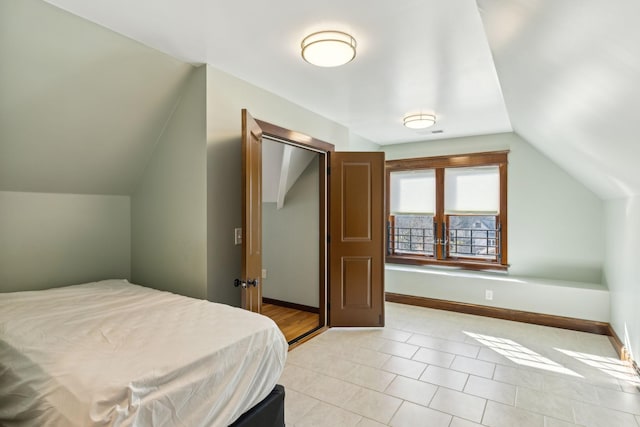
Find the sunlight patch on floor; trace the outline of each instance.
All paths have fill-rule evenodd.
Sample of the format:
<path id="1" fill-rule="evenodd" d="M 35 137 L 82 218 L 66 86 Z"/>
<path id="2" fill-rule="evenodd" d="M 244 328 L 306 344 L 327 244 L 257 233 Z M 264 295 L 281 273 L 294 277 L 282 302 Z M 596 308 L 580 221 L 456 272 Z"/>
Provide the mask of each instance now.
<path id="1" fill-rule="evenodd" d="M 615 378 L 626 381 L 635 386 L 640 386 L 640 379 L 632 368 L 629 363 L 616 358 L 600 356 L 556 348 L 554 349 L 569 356 L 573 357 L 579 361 L 596 368 L 609 375 Z"/>
<path id="2" fill-rule="evenodd" d="M 467 335 L 473 338 L 482 344 L 501 355 L 518 364 L 535 368 L 568 375 L 582 378 L 582 375 L 575 372 L 546 357 L 542 356 L 534 351 L 510 339 L 494 337 L 492 336 L 463 331 Z"/>

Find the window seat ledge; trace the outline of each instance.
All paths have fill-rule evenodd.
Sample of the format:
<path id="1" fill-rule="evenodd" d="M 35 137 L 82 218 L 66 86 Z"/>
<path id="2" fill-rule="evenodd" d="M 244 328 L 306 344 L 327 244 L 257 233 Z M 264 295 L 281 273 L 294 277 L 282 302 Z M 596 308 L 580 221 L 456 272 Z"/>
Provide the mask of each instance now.
<path id="1" fill-rule="evenodd" d="M 475 279 L 481 281 L 493 281 L 518 284 L 522 284 L 552 286 L 557 286 L 586 289 L 608 292 L 608 288 L 603 284 L 577 281 L 573 281 L 523 276 L 515 276 L 500 272 L 478 271 L 463 270 L 459 269 L 428 266 L 412 266 L 397 264 L 385 264 L 385 271 L 401 271 L 417 273 L 436 276 L 443 276 L 455 278 L 464 278 Z"/>
<path id="2" fill-rule="evenodd" d="M 493 307 L 603 322 L 610 322 L 610 292 L 603 284 L 508 275 L 504 273 L 482 272 L 440 268 L 386 264 L 385 269 L 385 291 L 391 293 Z"/>

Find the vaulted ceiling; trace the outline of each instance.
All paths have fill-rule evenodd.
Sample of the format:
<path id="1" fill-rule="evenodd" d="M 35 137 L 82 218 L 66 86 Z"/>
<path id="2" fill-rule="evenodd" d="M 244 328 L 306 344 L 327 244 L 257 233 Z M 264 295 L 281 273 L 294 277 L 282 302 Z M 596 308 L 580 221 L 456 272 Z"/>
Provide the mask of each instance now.
<path id="1" fill-rule="evenodd" d="M 364 0 L 308 2 L 285 0 L 242 2 L 222 2 L 218 0 L 95 0 L 46 0 L 55 5 L 186 62 L 208 63 L 350 128 L 352 132 L 381 145 L 437 139 L 515 131 L 599 195 L 608 198 L 640 193 L 640 174 L 635 163 L 640 156 L 636 124 L 640 110 L 640 3 L 636 0 L 464 0 L 410 0 L 378 1 Z M 338 69 L 315 68 L 300 59 L 299 45 L 302 37 L 321 28 L 347 31 L 358 40 L 358 53 L 354 61 Z M 437 125 L 425 131 L 411 131 L 402 126 L 403 115 L 422 111 L 436 114 Z"/>

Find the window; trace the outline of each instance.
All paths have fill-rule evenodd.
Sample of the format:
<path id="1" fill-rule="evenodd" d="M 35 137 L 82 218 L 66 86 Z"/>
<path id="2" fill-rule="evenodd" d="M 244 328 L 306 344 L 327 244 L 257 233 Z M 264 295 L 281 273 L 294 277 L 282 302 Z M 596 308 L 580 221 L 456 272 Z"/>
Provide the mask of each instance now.
<path id="1" fill-rule="evenodd" d="M 387 262 L 411 264 L 437 264 L 476 269 L 507 269 L 507 151 L 475 154 L 386 161 L 388 230 L 387 239 Z"/>

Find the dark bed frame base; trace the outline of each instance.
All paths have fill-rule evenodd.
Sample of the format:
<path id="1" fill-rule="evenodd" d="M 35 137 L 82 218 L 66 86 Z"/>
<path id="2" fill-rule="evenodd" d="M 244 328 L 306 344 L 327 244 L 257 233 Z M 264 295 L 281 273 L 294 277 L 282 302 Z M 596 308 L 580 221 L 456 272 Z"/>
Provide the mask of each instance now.
<path id="1" fill-rule="evenodd" d="M 246 412 L 237 419 L 230 427 L 285 427 L 284 418 L 284 401 L 285 393 L 283 385 L 276 385 L 269 395 L 264 399 Z"/>

